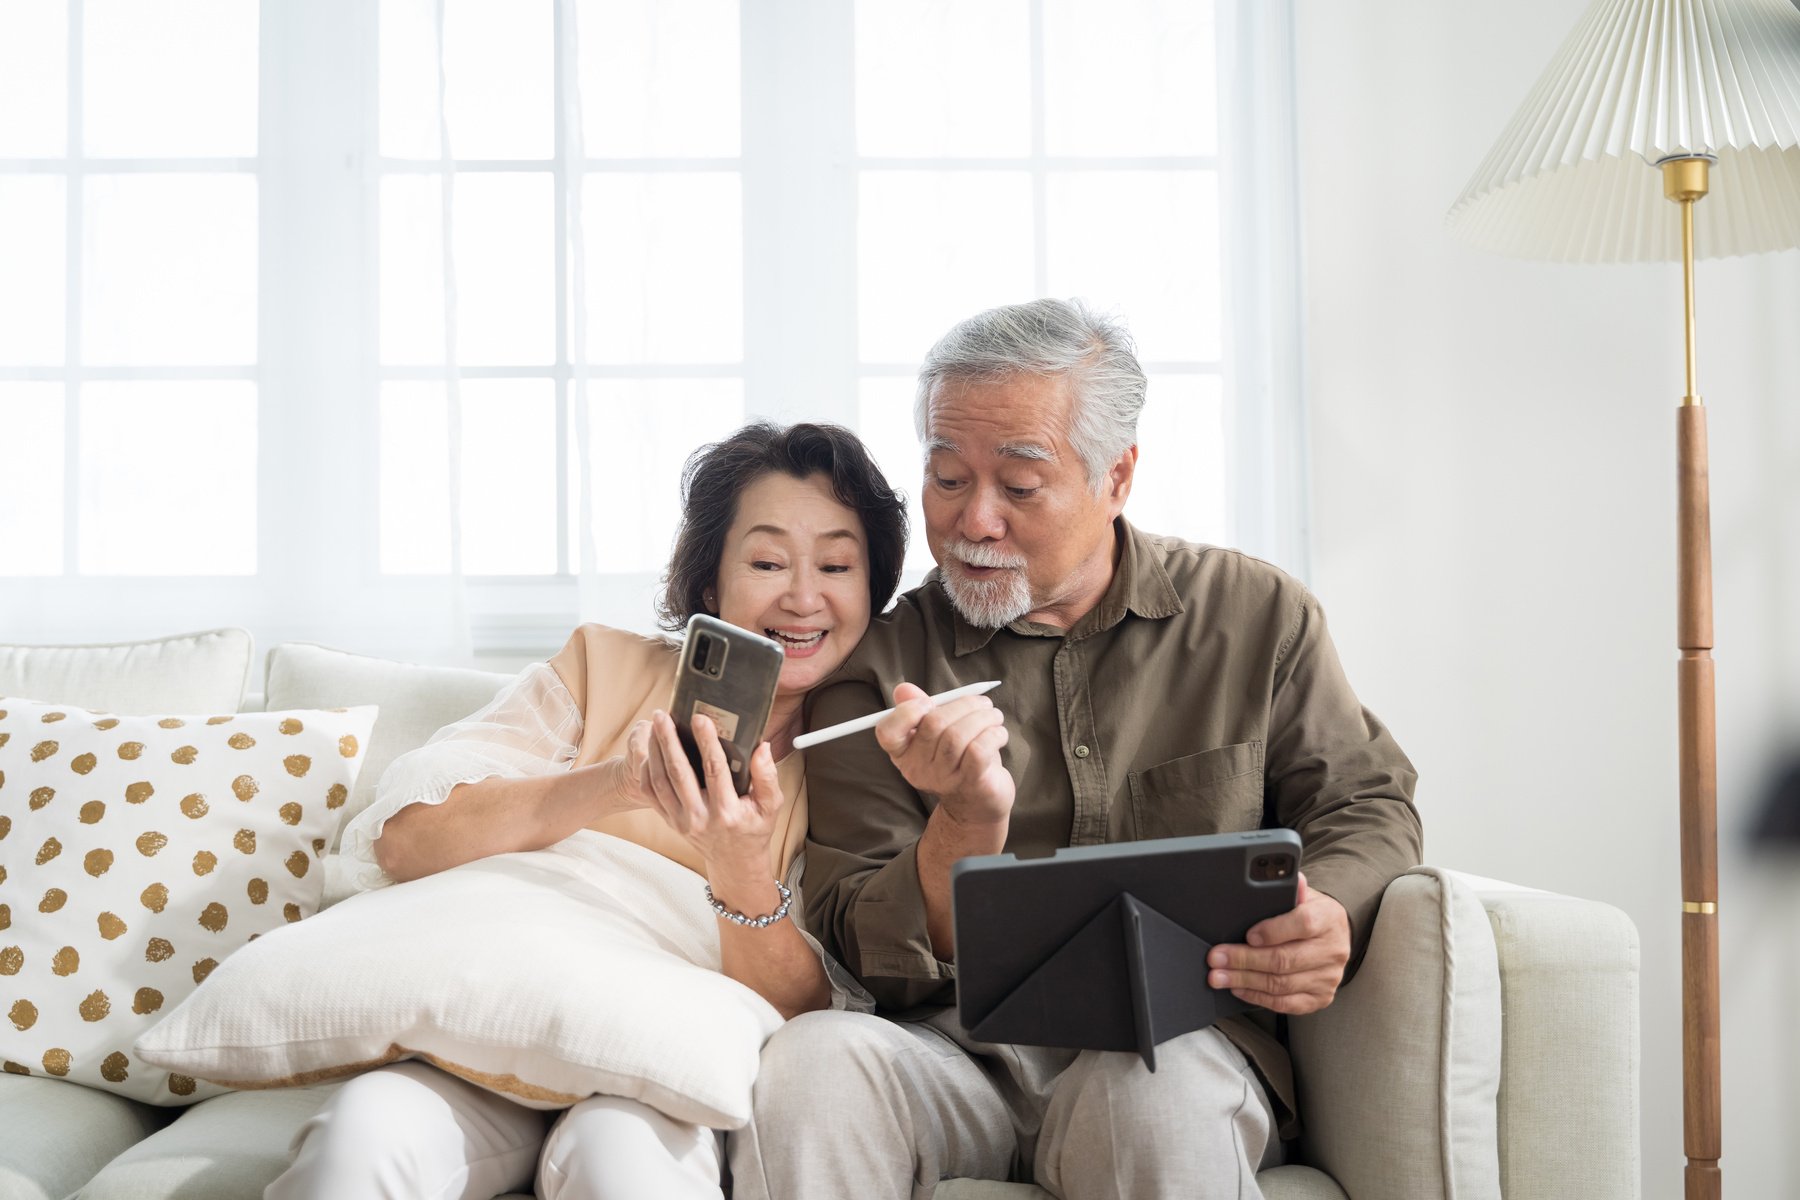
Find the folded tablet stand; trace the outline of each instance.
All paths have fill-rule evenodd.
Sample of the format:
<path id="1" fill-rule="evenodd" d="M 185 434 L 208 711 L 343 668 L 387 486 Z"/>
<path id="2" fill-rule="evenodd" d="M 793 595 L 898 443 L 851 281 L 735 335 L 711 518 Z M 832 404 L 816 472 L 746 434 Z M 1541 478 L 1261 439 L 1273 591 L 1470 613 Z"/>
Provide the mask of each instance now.
<path id="1" fill-rule="evenodd" d="M 969 1031 L 978 1040 L 1089 1049 L 1137 1050 L 1149 1070 L 1155 1071 L 1155 1045 L 1213 1024 L 1218 1018 L 1248 1007 L 1229 993 L 1208 986 L 1206 957 L 1213 945 L 1125 892 L 1121 892 Z M 1084 1031 L 1077 1039 L 1069 1036 L 1072 1028 Z M 1122 956 L 1127 970 L 1116 968 Z"/>

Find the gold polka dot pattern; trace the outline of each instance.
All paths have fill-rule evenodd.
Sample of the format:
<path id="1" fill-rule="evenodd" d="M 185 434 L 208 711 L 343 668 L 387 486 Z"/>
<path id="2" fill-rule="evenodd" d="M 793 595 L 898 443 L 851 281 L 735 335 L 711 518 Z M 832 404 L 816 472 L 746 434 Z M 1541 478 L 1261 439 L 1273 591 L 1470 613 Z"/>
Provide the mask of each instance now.
<path id="1" fill-rule="evenodd" d="M 169 1014 L 235 949 L 283 924 L 298 922 L 316 910 L 325 872 L 311 868 L 326 856 L 350 798 L 373 717 L 372 711 L 123 716 L 17 701 L 0 710 L 0 994 L 0 1059 L 9 1073 L 58 1077 L 144 1101 L 185 1104 L 217 1093 L 215 1086 L 144 1063 L 130 1049 L 138 1035 Z"/>

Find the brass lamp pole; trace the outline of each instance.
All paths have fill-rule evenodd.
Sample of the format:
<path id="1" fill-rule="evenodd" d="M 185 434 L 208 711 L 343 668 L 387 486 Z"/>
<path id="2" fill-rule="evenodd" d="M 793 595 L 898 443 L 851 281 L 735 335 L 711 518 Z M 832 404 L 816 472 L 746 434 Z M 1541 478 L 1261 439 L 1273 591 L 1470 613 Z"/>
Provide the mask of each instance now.
<path id="1" fill-rule="evenodd" d="M 1679 780 L 1682 911 L 1685 1192 L 1688 1200 L 1718 1200 L 1722 1193 L 1720 1166 L 1722 1131 L 1717 895 L 1716 743 L 1708 461 L 1705 408 L 1697 388 L 1693 205 L 1708 194 L 1712 156 L 1681 156 L 1661 161 L 1665 195 L 1681 208 L 1687 390 L 1678 409 L 1678 602 Z"/>

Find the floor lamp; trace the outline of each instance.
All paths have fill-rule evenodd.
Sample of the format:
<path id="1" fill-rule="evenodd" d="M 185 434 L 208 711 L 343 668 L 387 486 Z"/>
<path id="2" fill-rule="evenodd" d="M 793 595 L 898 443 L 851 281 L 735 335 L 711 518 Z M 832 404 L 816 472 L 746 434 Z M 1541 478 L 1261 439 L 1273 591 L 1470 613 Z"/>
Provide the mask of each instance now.
<path id="1" fill-rule="evenodd" d="M 1711 560 L 1705 413 L 1696 381 L 1693 258 L 1763 252 L 1800 246 L 1800 11 L 1788 0 L 1594 0 L 1449 214 L 1451 229 L 1474 245 L 1522 257 L 1596 263 L 1682 260 L 1684 267 L 1687 387 L 1678 410 L 1678 640 L 1685 1183 L 1687 1200 L 1720 1198 L 1721 1121 Z"/>

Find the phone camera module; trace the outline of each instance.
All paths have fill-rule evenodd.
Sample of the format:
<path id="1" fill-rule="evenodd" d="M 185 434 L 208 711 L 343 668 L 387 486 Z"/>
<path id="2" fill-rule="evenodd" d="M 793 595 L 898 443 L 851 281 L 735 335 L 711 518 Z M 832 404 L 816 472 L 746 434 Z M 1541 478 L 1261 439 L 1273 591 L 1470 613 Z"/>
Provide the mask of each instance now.
<path id="1" fill-rule="evenodd" d="M 1294 870 L 1294 860 L 1290 855 L 1279 854 L 1275 855 L 1258 855 L 1251 861 L 1249 874 L 1252 881 L 1259 882 L 1269 882 L 1282 880 L 1288 878 Z"/>

